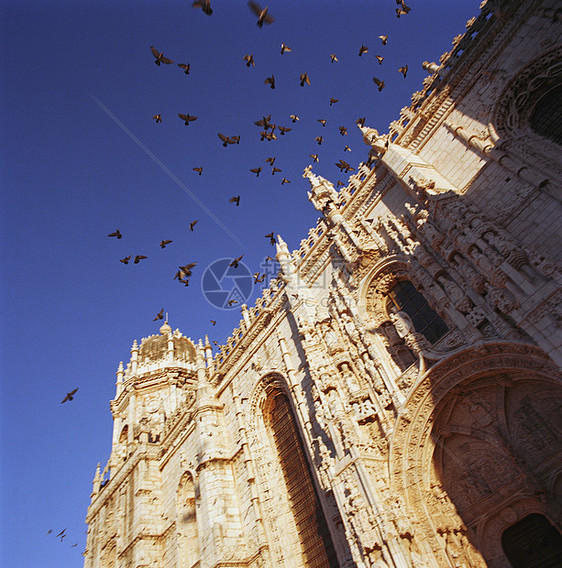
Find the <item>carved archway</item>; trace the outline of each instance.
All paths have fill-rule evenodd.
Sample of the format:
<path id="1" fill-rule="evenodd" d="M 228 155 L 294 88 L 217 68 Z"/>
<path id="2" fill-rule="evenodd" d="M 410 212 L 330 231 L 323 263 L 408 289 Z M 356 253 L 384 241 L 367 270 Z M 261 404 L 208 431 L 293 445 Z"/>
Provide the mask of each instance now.
<path id="1" fill-rule="evenodd" d="M 412 390 L 393 436 L 390 459 L 391 481 L 396 490 L 406 495 L 406 505 L 411 515 L 415 532 L 452 566 L 461 556 L 468 565 L 503 568 L 510 566 L 501 547 L 501 535 L 507 527 L 530 513 L 541 513 L 559 526 L 562 521 L 560 510 L 562 501 L 555 491 L 560 481 L 560 462 L 562 458 L 562 423 L 560 419 L 562 404 L 562 382 L 556 368 L 541 350 L 531 345 L 510 343 L 489 343 L 478 349 L 468 349 L 438 364 L 421 378 Z"/>

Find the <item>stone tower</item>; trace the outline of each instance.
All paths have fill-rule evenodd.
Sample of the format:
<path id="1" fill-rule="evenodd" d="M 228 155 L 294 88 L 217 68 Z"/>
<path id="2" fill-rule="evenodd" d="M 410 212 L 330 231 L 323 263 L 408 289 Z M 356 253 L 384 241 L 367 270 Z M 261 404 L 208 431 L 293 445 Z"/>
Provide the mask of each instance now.
<path id="1" fill-rule="evenodd" d="M 240 325 L 214 355 L 207 340 L 194 343 L 165 323 L 158 334 L 134 343 L 128 368 L 118 367 L 116 398 L 110 403 L 115 423 L 110 462 L 96 471 L 89 510 L 85 568 L 354 567 L 557 567 L 562 556 L 562 402 L 561 259 L 562 129 L 554 114 L 562 99 L 562 11 L 555 0 L 487 2 L 438 63 L 425 62 L 428 78 L 386 134 L 361 126 L 369 156 L 341 189 L 306 168 L 310 201 L 322 216 L 295 252 L 277 238 L 277 256 L 282 272 L 251 308 L 243 306 Z"/>

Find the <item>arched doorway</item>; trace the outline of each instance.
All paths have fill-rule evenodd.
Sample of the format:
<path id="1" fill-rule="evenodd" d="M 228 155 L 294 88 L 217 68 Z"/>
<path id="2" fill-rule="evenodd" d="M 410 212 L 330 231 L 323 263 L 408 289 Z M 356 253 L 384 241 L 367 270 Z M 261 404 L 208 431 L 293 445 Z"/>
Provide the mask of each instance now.
<path id="1" fill-rule="evenodd" d="M 502 536 L 502 546 L 505 554 L 513 568 L 559 568 L 562 564 L 562 535 L 549 521 L 545 516 L 534 513 L 525 517 L 505 530 Z"/>

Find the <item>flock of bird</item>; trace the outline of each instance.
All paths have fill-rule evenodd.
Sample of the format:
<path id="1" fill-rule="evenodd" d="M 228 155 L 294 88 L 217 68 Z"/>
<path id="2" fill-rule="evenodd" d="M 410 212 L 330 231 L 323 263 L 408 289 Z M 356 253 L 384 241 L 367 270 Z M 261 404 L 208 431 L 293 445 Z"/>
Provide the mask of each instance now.
<path id="1" fill-rule="evenodd" d="M 270 114 L 262 117 L 254 123 L 259 129 L 260 140 L 270 142 L 277 140 L 277 135 L 284 136 L 291 132 L 293 128 L 273 122 Z M 257 24 L 260 28 L 275 22 L 275 18 L 271 15 L 267 6 L 263 8 L 255 2 L 251 0 L 247 3 L 251 11 L 257 18 Z M 267 166 L 272 176 L 283 173 L 282 169 L 275 164 L 276 156 L 270 156 L 265 161 L 266 165 L 261 164 L 248 170 L 258 178 Z M 197 262 L 191 262 L 177 268 L 174 279 L 185 286 L 189 286 L 189 279 Z M 150 49 L 156 65 L 171 65 L 175 62 L 162 51 L 151 45 Z M 217 135 L 223 147 L 240 144 L 241 137 L 237 134 L 225 134 L 219 131 Z M 204 14 L 212 16 L 211 0 L 195 0 L 192 4 L 193 8 L 201 9 Z M 410 9 L 403 0 L 396 0 L 396 14 L 398 18 L 409 13 Z M 186 113 L 178 113 L 178 117 L 186 127 L 198 119 L 197 116 Z M 124 264 L 129 264 L 131 258 L 134 265 L 147 258 L 144 254 L 131 255 L 119 260 Z M 341 158 L 335 165 L 343 173 L 353 172 L 355 168 Z M 246 53 L 242 59 L 247 67 L 255 67 L 254 53 Z M 311 84 L 311 79 L 306 71 L 298 77 L 301 88 Z M 273 74 L 265 79 L 264 83 L 272 89 L 276 89 L 276 80 Z M 186 75 L 190 74 L 191 64 L 182 62 L 176 64 Z M 385 82 L 376 76 L 372 78 L 379 92 L 385 87 Z M 283 42 L 280 49 L 281 55 L 292 53 L 292 48 Z M 241 196 L 235 195 L 229 198 L 229 202 L 239 208 Z M 359 47 L 358 56 L 363 57 L 369 52 L 369 48 L 363 44 Z M 382 46 L 386 46 L 388 42 L 388 34 L 377 36 Z M 294 126 L 300 121 L 299 115 L 291 114 L 288 118 Z M 118 229 L 107 235 L 121 240 L 122 233 Z M 347 126 L 338 126 L 339 135 L 348 136 Z M 151 117 L 158 124 L 162 123 L 163 118 L 160 112 Z M 174 241 L 165 238 L 160 244 L 162 250 Z M 264 276 L 259 273 L 254 273 L 254 281 L 258 283 L 263 281 Z M 405 79 L 409 67 L 405 65 L 398 69 Z M 324 141 L 323 135 L 317 135 L 314 140 L 320 147 Z M 203 166 L 196 166 L 192 168 L 200 177 L 203 173 Z M 326 127 L 328 120 L 323 117 L 316 120 L 322 127 Z M 376 53 L 375 57 L 379 65 L 383 64 L 385 57 Z M 275 244 L 274 234 L 272 232 L 265 236 L 271 244 Z M 230 266 L 237 267 L 242 257 L 234 258 Z M 338 59 L 335 53 L 329 54 L 331 63 L 337 63 Z M 329 106 L 339 103 L 339 98 L 330 97 Z M 313 162 L 319 162 L 319 155 L 315 153 L 309 155 Z M 290 180 L 281 175 L 281 185 L 290 184 Z M 163 319 L 163 309 L 155 316 L 154 321 Z M 356 125 L 364 126 L 365 118 L 357 118 Z M 193 231 L 198 220 L 189 222 L 189 230 Z M 350 147 L 346 144 L 343 151 L 351 151 Z M 342 181 L 338 180 L 337 187 L 345 185 Z"/>

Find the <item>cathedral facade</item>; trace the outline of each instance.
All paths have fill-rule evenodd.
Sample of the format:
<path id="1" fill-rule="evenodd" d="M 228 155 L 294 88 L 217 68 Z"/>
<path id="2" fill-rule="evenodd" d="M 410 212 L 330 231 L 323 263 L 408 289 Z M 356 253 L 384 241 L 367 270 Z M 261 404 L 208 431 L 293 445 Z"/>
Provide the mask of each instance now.
<path id="1" fill-rule="evenodd" d="M 270 568 L 559 567 L 562 556 L 562 387 L 561 275 L 562 11 L 554 0 L 512 0 L 486 3 L 438 63 L 423 63 L 429 75 L 385 135 L 361 126 L 369 157 L 341 190 L 306 168 L 310 201 L 322 216 L 297 251 L 290 252 L 280 236 L 276 242 L 280 273 L 251 308 L 243 305 L 240 325 L 214 355 L 208 341 L 193 342 L 165 323 L 158 334 L 133 343 L 129 364 L 118 368 L 116 397 L 111 402 L 114 425 L 111 456 L 104 470 L 97 470 L 87 517 L 88 533 L 84 568 Z"/>

